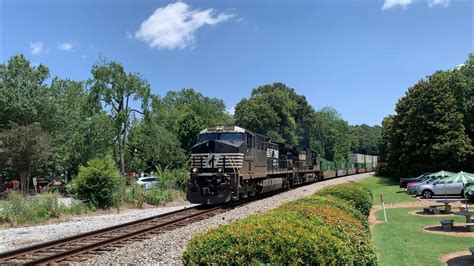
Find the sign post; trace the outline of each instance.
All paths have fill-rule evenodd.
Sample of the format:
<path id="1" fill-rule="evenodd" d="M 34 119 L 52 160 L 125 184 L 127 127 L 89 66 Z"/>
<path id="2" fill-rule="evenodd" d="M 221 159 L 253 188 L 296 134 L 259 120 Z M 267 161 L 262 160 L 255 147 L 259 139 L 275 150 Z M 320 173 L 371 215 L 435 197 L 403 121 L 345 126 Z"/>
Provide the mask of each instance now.
<path id="1" fill-rule="evenodd" d="M 33 184 L 35 188 L 35 194 L 37 194 L 37 179 L 38 178 L 34 177 L 32 179 Z"/>
<path id="2" fill-rule="evenodd" d="M 380 198 L 383 211 L 384 215 L 384 219 L 386 223 L 387 221 L 387 219 L 385 207 L 384 203 L 383 196 L 384 195 L 380 194 Z"/>

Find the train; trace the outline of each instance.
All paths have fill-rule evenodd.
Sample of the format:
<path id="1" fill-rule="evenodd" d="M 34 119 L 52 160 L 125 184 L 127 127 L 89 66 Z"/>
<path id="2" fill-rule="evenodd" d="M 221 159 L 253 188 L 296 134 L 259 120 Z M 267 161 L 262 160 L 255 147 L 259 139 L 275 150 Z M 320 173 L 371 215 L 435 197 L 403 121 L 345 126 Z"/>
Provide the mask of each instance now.
<path id="1" fill-rule="evenodd" d="M 190 176 L 187 193 L 188 202 L 199 204 L 210 205 L 222 204 L 232 201 L 236 201 L 267 192 L 290 188 L 299 185 L 337 177 L 373 171 L 378 160 L 376 156 L 357 154 L 350 154 L 347 163 L 336 163 L 318 158 L 317 153 L 313 150 L 275 141 L 269 138 L 238 126 L 214 126 L 202 130 L 199 135 L 199 141 L 191 148 L 190 169 Z"/>

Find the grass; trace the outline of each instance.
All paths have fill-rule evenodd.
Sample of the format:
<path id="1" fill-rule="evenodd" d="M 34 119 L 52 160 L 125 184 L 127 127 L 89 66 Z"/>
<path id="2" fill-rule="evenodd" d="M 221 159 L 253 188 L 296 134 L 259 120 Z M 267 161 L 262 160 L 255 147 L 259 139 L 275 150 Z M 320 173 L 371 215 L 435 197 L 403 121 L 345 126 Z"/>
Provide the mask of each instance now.
<path id="1" fill-rule="evenodd" d="M 409 212 L 416 210 L 420 210 L 422 208 L 392 208 L 387 210 L 388 223 L 378 223 L 374 228 L 372 232 L 378 255 L 380 265 L 443 265 L 439 259 L 441 255 L 453 252 L 463 251 L 467 251 L 469 247 L 473 246 L 473 239 L 469 237 L 461 237 L 442 235 L 423 232 L 422 228 L 428 225 L 434 225 L 447 218 L 441 217 L 426 217 L 410 215 Z M 374 193 L 374 205 L 380 205 L 380 200 L 379 195 L 382 194 L 386 204 L 411 201 L 415 201 L 416 199 L 400 190 L 397 180 L 381 177 L 370 177 L 360 182 L 367 186 Z M 449 219 L 453 219 L 455 223 L 463 223 L 466 218 L 458 216 L 450 216 Z M 376 219 L 383 222 L 383 212 L 379 210 L 376 214 Z"/>
<path id="2" fill-rule="evenodd" d="M 403 191 L 399 186 L 398 180 L 392 178 L 382 177 L 373 176 L 365 179 L 360 182 L 369 188 L 372 192 L 374 196 L 374 205 L 381 204 L 380 199 L 380 195 L 383 195 L 385 204 L 399 203 L 400 202 L 415 201 L 416 199 Z"/>
<path id="3" fill-rule="evenodd" d="M 461 251 L 467 251 L 469 247 L 473 246 L 473 239 L 469 237 L 461 237 L 442 235 L 423 232 L 422 229 L 424 226 L 438 224 L 442 220 L 447 218 L 439 217 L 424 217 L 407 214 L 414 210 L 418 210 L 421 208 L 396 208 L 387 210 L 388 223 L 380 223 L 375 226 L 373 233 L 374 243 L 378 252 L 380 265 L 443 265 L 438 258 L 443 254 Z M 449 218 L 454 220 L 455 224 L 465 222 L 465 217 L 454 216 Z M 383 221 L 383 212 L 379 210 L 376 214 L 377 220 Z"/>

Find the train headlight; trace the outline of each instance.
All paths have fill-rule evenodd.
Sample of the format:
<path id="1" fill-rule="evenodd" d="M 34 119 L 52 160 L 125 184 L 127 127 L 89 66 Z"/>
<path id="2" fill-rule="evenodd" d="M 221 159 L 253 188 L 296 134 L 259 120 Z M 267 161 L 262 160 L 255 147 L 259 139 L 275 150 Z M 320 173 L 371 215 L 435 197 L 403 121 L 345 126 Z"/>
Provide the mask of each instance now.
<path id="1" fill-rule="evenodd" d="M 223 172 L 223 168 L 220 167 L 217 169 L 218 173 L 222 173 Z"/>
<path id="2" fill-rule="evenodd" d="M 197 168 L 193 168 L 192 171 L 192 173 L 197 173 L 198 171 L 198 169 Z"/>

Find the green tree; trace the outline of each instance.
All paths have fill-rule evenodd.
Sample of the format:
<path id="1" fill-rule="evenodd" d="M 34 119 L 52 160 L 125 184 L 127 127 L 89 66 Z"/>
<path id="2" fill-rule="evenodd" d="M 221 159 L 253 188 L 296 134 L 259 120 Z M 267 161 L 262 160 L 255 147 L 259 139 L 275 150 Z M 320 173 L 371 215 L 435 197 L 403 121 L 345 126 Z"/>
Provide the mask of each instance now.
<path id="1" fill-rule="evenodd" d="M 229 114 L 226 113 L 225 105 L 223 101 L 219 99 L 206 97 L 202 94 L 191 89 L 185 89 L 178 91 L 169 91 L 166 95 L 157 105 L 154 111 L 162 113 L 156 116 L 163 118 L 165 127 L 176 134 L 182 148 L 185 152 L 189 152 L 191 147 L 197 142 L 199 132 L 206 127 L 215 125 L 230 124 L 232 120 Z"/>
<path id="2" fill-rule="evenodd" d="M 21 181 L 21 189 L 23 194 L 26 195 L 29 189 L 30 179 L 37 169 L 44 165 L 50 154 L 50 146 L 47 135 L 37 123 L 25 126 L 12 123 L 9 130 L 4 130 L 0 135 L 0 157 L 5 161 L 1 164 L 8 165 L 16 175 L 20 177 Z"/>
<path id="3" fill-rule="evenodd" d="M 18 55 L 10 58 L 7 64 L 0 64 L 0 129 L 6 129 L 10 126 L 9 122 L 25 125 L 31 124 L 39 121 L 42 125 L 50 113 L 50 107 L 46 99 L 45 94 L 47 88 L 45 81 L 49 75 L 49 71 L 47 67 L 41 64 L 36 67 L 32 67 L 29 61 L 22 55 Z"/>
<path id="4" fill-rule="evenodd" d="M 48 89 L 49 103 L 54 107 L 50 122 L 54 126 L 50 126 L 51 130 L 51 142 L 53 147 L 52 154 L 51 169 L 58 171 L 66 171 L 76 174 L 80 165 L 84 165 L 92 158 L 105 156 L 112 153 L 114 146 L 114 135 L 113 126 L 109 118 L 98 103 L 90 100 L 89 94 L 85 89 L 84 83 L 80 82 L 55 78 Z"/>
<path id="5" fill-rule="evenodd" d="M 381 170 L 391 175 L 399 176 L 414 175 L 428 171 L 435 171 L 441 169 L 456 171 L 463 170 L 468 171 L 472 170 L 473 146 L 466 127 L 466 116 L 473 116 L 466 112 L 470 107 L 463 102 L 470 99 L 466 97 L 469 89 L 462 87 L 468 83 L 463 82 L 463 78 L 458 76 L 460 70 L 451 70 L 449 71 L 439 71 L 430 76 L 427 80 L 422 80 L 408 90 L 407 94 L 396 104 L 396 115 L 384 120 L 382 134 L 383 140 L 380 148 L 383 164 Z"/>
<path id="6" fill-rule="evenodd" d="M 378 148 L 380 144 L 382 136 L 382 129 L 379 125 L 374 126 L 370 126 L 365 124 L 359 125 L 351 126 L 351 133 L 353 136 L 353 141 L 351 149 L 353 153 L 358 153 L 374 155 L 378 155 Z"/>
<path id="7" fill-rule="evenodd" d="M 111 61 L 112 62 L 103 61 L 101 64 L 93 66 L 92 71 L 93 79 L 90 80 L 91 85 L 91 93 L 96 100 L 101 102 L 110 108 L 110 112 L 115 130 L 119 151 L 120 172 L 125 173 L 125 153 L 127 137 L 130 128 L 131 118 L 134 113 L 143 114 L 147 111 L 150 94 L 150 85 L 137 74 L 125 72 L 121 64 Z M 142 106 L 140 108 L 132 107 L 132 105 Z"/>

